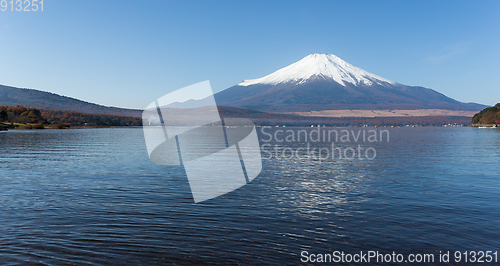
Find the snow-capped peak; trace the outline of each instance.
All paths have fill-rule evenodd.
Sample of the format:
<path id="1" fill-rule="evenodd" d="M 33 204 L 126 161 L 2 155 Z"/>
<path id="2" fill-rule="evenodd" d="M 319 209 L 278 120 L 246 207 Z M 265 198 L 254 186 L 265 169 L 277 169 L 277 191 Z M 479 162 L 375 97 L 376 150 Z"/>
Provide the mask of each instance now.
<path id="1" fill-rule="evenodd" d="M 275 85 L 279 83 L 285 83 L 294 82 L 299 84 L 303 83 L 312 78 L 318 78 L 331 79 L 344 86 L 348 83 L 356 85 L 371 85 L 374 83 L 382 85 L 387 83 L 392 84 L 396 84 L 395 82 L 385 79 L 354 66 L 346 62 L 340 58 L 332 54 L 311 54 L 297 62 L 290 65 L 262 78 L 249 80 L 245 80 L 237 85 L 242 86 L 247 86 L 257 84 L 270 84 Z"/>

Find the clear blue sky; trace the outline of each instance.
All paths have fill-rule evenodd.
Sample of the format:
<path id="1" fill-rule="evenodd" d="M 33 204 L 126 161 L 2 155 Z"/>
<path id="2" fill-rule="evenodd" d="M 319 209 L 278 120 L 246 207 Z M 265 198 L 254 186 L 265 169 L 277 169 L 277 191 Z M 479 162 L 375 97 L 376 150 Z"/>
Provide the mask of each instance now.
<path id="1" fill-rule="evenodd" d="M 43 90 L 104 105 L 133 108 L 143 108 L 156 99 L 171 91 L 209 79 L 215 92 L 225 89 L 246 79 L 259 78 L 299 60 L 310 53 L 332 53 L 352 64 L 380 76 L 403 84 L 429 87 L 458 100 L 492 105 L 500 101 L 500 1 L 421 1 L 159 1 L 45 0 L 43 12 L 0 11 L 0 84 Z"/>

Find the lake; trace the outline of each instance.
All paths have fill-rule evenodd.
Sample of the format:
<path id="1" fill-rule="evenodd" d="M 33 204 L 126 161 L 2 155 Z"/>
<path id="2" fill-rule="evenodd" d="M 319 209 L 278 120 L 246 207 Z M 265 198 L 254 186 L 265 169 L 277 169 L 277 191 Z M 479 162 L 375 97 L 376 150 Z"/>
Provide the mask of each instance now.
<path id="1" fill-rule="evenodd" d="M 500 130 L 457 127 L 425 127 L 420 128 L 348 128 L 335 130 L 388 130 L 390 138 L 375 142 L 361 142 L 363 149 L 372 148 L 366 158 L 341 159 L 337 157 L 322 159 L 304 150 L 308 143 L 312 148 L 331 147 L 331 142 L 279 142 L 286 135 L 285 130 L 302 130 L 297 128 L 258 128 L 262 147 L 263 169 L 259 176 L 249 184 L 222 196 L 195 205 L 183 166 L 156 166 L 148 158 L 142 128 L 116 129 L 20 130 L 0 132 L 0 264 L 83 265 L 220 264 L 262 265 L 267 264 L 301 264 L 306 258 L 303 254 L 331 254 L 336 251 L 354 254 L 361 252 L 376 251 L 385 254 L 435 254 L 438 263 L 439 255 L 450 251 L 452 264 L 455 251 L 500 251 Z M 352 141 L 348 143 L 338 143 L 338 147 L 355 149 L 359 144 Z M 300 149 L 299 156 L 287 156 Z"/>

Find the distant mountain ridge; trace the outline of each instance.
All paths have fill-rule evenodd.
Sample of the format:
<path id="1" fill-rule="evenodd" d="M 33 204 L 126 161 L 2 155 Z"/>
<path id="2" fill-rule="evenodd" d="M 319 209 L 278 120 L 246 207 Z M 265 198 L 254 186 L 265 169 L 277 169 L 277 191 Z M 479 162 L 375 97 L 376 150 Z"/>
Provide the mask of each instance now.
<path id="1" fill-rule="evenodd" d="M 437 109 L 460 110 L 480 110 L 487 106 L 473 103 L 462 103 L 431 89 L 417 86 L 408 86 L 383 78 L 352 65 L 332 54 L 311 54 L 299 61 L 259 79 L 247 80 L 214 95 L 218 105 L 245 108 L 269 112 L 300 112 L 330 110 L 356 109 L 363 110 L 402 109 Z"/>
<path id="2" fill-rule="evenodd" d="M 113 107 L 108 107 L 56 94 L 32 89 L 18 88 L 4 85 L 0 85 L 0 106 L 15 106 L 19 105 L 34 108 L 50 110 L 60 110 L 94 114 L 102 114 L 137 117 L 141 117 L 142 113 L 142 110 L 128 109 Z"/>

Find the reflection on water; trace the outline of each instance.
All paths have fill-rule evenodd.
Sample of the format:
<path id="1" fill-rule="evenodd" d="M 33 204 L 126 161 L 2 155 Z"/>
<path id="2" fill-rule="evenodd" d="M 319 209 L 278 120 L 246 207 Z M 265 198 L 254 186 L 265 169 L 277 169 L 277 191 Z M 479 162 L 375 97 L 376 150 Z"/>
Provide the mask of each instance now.
<path id="1" fill-rule="evenodd" d="M 0 132 L 0 264 L 99 264 L 103 265 L 167 263 L 222 263 L 261 264 L 265 263 L 300 264 L 300 250 L 321 253 L 336 251 L 354 252 L 373 250 L 404 253 L 467 250 L 499 250 L 500 206 L 500 131 L 471 128 L 390 128 L 390 142 L 369 144 L 378 152 L 375 160 L 318 160 L 305 154 L 300 159 L 273 158 L 263 162 L 263 171 L 255 180 L 235 191 L 200 204 L 194 204 L 184 170 L 179 166 L 159 166 L 149 162 L 141 129 L 89 129 L 14 131 Z M 272 143 L 280 149 L 301 147 L 304 143 Z M 331 143 L 317 143 L 327 146 Z"/>

